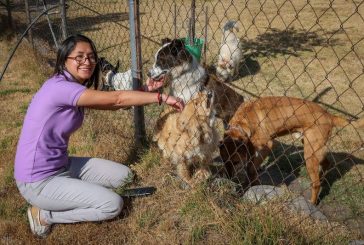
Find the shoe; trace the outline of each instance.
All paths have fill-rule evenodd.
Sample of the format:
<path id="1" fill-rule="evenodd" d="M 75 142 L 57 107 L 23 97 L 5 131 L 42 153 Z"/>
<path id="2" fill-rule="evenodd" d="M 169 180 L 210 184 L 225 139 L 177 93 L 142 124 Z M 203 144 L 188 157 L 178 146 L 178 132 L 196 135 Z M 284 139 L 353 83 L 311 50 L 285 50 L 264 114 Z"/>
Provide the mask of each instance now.
<path id="1" fill-rule="evenodd" d="M 42 238 L 46 237 L 49 233 L 50 231 L 51 225 L 42 225 L 40 221 L 40 209 L 34 206 L 32 206 L 28 208 L 27 213 L 28 218 L 31 230 L 33 234 Z"/>

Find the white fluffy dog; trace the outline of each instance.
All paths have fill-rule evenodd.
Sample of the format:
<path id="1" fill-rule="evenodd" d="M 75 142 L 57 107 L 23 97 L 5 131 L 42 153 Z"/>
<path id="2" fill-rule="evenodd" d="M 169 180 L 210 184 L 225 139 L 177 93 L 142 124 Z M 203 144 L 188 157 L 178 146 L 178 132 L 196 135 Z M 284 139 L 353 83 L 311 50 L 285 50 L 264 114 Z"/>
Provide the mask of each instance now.
<path id="1" fill-rule="evenodd" d="M 221 79 L 225 81 L 232 80 L 232 78 L 238 74 L 239 70 L 239 66 L 241 61 L 243 57 L 243 54 L 240 46 L 240 42 L 234 31 L 238 32 L 239 31 L 237 22 L 230 20 L 224 25 L 223 30 L 223 34 L 219 53 L 217 66 L 216 70 L 217 74 Z"/>

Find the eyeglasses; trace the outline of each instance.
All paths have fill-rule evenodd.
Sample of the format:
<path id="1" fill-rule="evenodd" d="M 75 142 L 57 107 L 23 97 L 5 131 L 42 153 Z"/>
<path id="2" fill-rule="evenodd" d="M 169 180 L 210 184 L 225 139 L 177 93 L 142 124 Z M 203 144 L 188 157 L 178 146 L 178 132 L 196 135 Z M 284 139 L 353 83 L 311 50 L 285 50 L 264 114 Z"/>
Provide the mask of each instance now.
<path id="1" fill-rule="evenodd" d="M 83 64 L 87 61 L 85 60 L 89 60 L 90 64 L 96 64 L 97 62 L 97 58 L 94 56 L 89 56 L 77 55 L 79 56 L 71 57 L 67 57 L 67 59 L 71 59 L 75 60 L 78 64 Z"/>

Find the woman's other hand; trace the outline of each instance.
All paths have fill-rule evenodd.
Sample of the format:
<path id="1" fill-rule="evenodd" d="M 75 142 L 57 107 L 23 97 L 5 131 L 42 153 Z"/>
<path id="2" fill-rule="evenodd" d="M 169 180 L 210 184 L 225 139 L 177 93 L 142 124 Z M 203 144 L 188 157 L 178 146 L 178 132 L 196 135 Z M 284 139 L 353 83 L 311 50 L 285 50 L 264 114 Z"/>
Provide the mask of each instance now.
<path id="1" fill-rule="evenodd" d="M 185 105 L 182 99 L 178 98 L 175 97 L 170 95 L 162 94 L 162 100 L 168 105 L 174 107 L 177 111 L 181 112 L 183 109 Z"/>
<path id="2" fill-rule="evenodd" d="M 151 78 L 148 77 L 147 81 L 146 79 L 146 91 L 151 92 L 151 91 L 155 91 L 160 88 L 164 85 L 165 78 L 163 75 L 159 80 L 155 80 Z"/>

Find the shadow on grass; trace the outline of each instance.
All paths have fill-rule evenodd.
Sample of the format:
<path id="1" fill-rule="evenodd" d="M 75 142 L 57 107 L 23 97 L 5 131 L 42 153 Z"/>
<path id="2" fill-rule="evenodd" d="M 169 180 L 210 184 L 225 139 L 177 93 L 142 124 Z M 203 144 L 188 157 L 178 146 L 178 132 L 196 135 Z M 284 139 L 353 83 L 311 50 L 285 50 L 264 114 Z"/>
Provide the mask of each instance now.
<path id="1" fill-rule="evenodd" d="M 248 40 L 240 39 L 241 43 L 242 49 L 247 56 L 253 57 L 257 57 L 261 56 L 266 57 L 276 57 L 279 55 L 286 55 L 298 57 L 300 52 L 314 52 L 313 47 L 324 47 L 335 46 L 340 44 L 338 39 L 334 38 L 324 38 L 324 36 L 331 36 L 340 32 L 338 30 L 330 32 L 323 32 L 321 36 L 316 32 L 307 31 L 301 30 L 297 30 L 293 28 L 288 28 L 283 30 L 272 28 L 262 34 L 257 36 L 256 40 Z"/>
<path id="2" fill-rule="evenodd" d="M 303 153 L 303 146 L 288 145 L 276 140 L 274 149 L 264 166 L 264 170 L 259 173 L 259 177 L 262 184 L 277 186 L 283 184 L 291 186 L 294 191 L 299 191 L 298 188 L 300 188 L 304 195 L 309 197 L 311 189 L 310 186 L 310 178 L 306 173 L 306 169 Z M 330 164 L 328 168 L 321 177 L 321 191 L 319 197 L 319 201 L 321 201 L 330 194 L 332 186 L 346 175 L 351 169 L 355 168 L 355 166 L 364 164 L 364 160 L 356 157 L 348 153 L 340 152 L 328 152 L 326 158 Z M 297 179 L 304 176 L 307 181 L 305 181 L 306 185 L 293 187 Z"/>
<path id="3" fill-rule="evenodd" d="M 283 55 L 299 57 L 301 52 L 314 52 L 314 47 L 327 47 L 339 45 L 341 44 L 337 38 L 332 38 L 333 34 L 337 34 L 340 30 L 328 32 L 323 31 L 321 35 L 316 32 L 302 30 L 298 30 L 293 28 L 288 28 L 283 30 L 271 28 L 264 33 L 259 35 L 254 40 L 247 40 L 241 37 L 241 48 L 244 54 L 244 58 L 239 68 L 239 74 L 234 77 L 232 81 L 238 80 L 246 76 L 253 75 L 260 71 L 260 65 L 256 59 L 259 57 L 272 58 Z"/>

